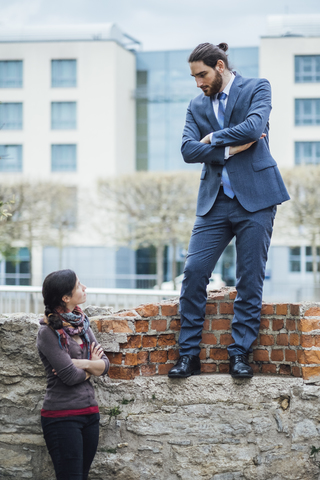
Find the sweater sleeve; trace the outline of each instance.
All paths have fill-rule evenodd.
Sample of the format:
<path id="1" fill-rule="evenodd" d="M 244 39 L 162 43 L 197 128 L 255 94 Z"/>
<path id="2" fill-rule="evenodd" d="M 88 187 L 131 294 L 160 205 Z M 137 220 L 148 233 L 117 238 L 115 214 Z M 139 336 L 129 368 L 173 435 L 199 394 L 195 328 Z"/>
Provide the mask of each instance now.
<path id="1" fill-rule="evenodd" d="M 101 356 L 101 360 L 103 360 L 105 364 L 105 368 L 101 376 L 103 376 L 107 374 L 110 364 L 108 357 L 104 353 L 102 357 Z M 90 341 L 91 343 L 94 342 L 96 346 L 99 342 L 96 339 L 96 338 L 91 328 L 90 328 L 88 334 L 89 332 Z"/>
<path id="2" fill-rule="evenodd" d="M 85 381 L 86 377 L 86 372 L 83 370 L 75 367 L 70 356 L 65 349 L 60 347 L 56 334 L 48 327 L 44 327 L 39 330 L 37 341 L 37 345 L 38 349 L 49 364 L 49 367 L 44 360 L 44 362 L 47 369 L 50 368 L 55 370 L 60 380 L 65 384 L 71 386 Z"/>

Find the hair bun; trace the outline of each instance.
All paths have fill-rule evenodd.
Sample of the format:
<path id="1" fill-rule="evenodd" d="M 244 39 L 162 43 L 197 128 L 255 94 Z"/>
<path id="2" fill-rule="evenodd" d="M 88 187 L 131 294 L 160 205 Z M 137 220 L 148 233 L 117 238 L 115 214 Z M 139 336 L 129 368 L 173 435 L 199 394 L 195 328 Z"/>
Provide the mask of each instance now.
<path id="1" fill-rule="evenodd" d="M 217 45 L 217 47 L 225 52 L 227 52 L 228 48 L 228 44 L 226 43 L 219 43 L 221 44 Z"/>

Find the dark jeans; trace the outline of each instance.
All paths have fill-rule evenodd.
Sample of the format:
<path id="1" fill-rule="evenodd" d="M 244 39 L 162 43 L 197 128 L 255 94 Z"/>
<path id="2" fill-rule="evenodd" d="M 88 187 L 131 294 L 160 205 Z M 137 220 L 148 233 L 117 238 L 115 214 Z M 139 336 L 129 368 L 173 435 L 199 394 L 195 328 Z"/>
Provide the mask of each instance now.
<path id="1" fill-rule="evenodd" d="M 88 477 L 89 470 L 97 449 L 99 436 L 99 422 L 100 416 L 98 412 L 94 414 L 74 416 L 59 418 L 51 418 L 41 417 L 41 422 L 46 444 L 54 465 L 57 480 L 86 480 Z"/>

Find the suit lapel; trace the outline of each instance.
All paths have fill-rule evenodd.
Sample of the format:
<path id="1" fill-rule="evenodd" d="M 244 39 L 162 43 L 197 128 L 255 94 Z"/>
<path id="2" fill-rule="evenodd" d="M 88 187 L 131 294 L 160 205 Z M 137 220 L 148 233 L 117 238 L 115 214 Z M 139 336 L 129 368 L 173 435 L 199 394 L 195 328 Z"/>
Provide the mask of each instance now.
<path id="1" fill-rule="evenodd" d="M 214 113 L 211 97 L 208 97 L 204 96 L 203 100 L 205 103 L 205 111 L 208 119 L 214 131 L 222 130 L 218 122 Z"/>
<path id="2" fill-rule="evenodd" d="M 238 97 L 242 87 L 242 82 L 243 84 L 242 78 L 240 75 L 236 75 L 231 87 L 229 94 L 229 97 L 227 103 L 224 120 L 224 127 L 226 127 L 229 125 L 230 119 L 233 109 Z"/>

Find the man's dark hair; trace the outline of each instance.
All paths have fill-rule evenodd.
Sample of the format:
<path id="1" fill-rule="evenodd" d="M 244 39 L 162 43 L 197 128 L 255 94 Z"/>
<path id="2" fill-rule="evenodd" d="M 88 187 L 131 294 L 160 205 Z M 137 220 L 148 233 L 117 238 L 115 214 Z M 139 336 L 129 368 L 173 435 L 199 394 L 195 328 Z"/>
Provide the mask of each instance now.
<path id="1" fill-rule="evenodd" d="M 221 43 L 216 46 L 212 44 L 208 43 L 200 44 L 193 50 L 188 59 L 189 64 L 190 63 L 198 61 L 203 61 L 204 64 L 210 67 L 215 68 L 216 64 L 217 64 L 218 60 L 222 60 L 225 64 L 226 68 L 230 70 L 227 56 L 225 52 L 228 50 L 228 45 L 225 43 Z"/>

